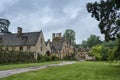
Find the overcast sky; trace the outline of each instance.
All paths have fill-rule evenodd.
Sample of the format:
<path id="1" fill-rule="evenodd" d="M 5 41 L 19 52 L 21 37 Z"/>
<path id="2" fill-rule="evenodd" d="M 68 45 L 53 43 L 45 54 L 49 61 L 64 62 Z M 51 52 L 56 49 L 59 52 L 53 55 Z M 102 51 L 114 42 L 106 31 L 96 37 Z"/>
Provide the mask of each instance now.
<path id="1" fill-rule="evenodd" d="M 0 0 L 0 18 L 3 18 L 8 19 L 11 23 L 9 27 L 9 30 L 12 32 L 16 33 L 17 31 L 17 27 L 21 27 L 23 28 L 23 32 L 33 32 L 42 30 L 44 34 L 45 40 L 46 40 L 52 37 L 52 33 L 55 33 L 62 32 L 62 35 L 66 29 L 73 29 L 76 33 L 76 41 L 77 43 L 81 43 L 84 39 L 85 40 L 92 34 L 98 35 L 102 37 L 103 35 L 100 34 L 100 30 L 98 28 L 98 23 L 93 17 L 92 19 L 90 13 L 89 15 L 86 9 L 86 3 L 90 2 L 99 1 L 97 0 Z"/>

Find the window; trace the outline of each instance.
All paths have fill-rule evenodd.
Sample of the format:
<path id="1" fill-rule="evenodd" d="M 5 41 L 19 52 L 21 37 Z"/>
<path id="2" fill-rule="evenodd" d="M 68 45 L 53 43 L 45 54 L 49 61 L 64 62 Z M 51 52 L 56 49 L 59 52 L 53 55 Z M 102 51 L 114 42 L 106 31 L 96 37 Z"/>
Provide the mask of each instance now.
<path id="1" fill-rule="evenodd" d="M 22 51 L 23 51 L 23 47 L 19 47 L 19 50 Z"/>
<path id="2" fill-rule="evenodd" d="M 41 39 L 41 45 L 43 42 L 42 37 Z"/>
<path id="3" fill-rule="evenodd" d="M 16 50 L 15 49 L 15 47 L 12 47 L 12 51 Z"/>
<path id="4" fill-rule="evenodd" d="M 42 48 L 41 46 L 41 50 L 42 52 Z"/>
<path id="5" fill-rule="evenodd" d="M 30 48 L 32 47 L 28 46 L 27 47 L 27 51 L 30 51 Z"/>
<path id="6" fill-rule="evenodd" d="M 6 47 L 5 50 L 8 51 L 8 47 Z"/>

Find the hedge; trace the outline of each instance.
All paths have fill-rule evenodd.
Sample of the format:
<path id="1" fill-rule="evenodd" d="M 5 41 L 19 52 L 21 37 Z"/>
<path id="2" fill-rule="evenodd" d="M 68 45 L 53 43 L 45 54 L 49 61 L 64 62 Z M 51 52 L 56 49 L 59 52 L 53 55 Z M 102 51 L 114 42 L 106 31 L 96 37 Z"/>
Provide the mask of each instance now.
<path id="1" fill-rule="evenodd" d="M 28 52 L 12 51 L 0 51 L 0 63 L 18 63 L 18 62 L 22 63 L 29 62 L 34 62 L 35 61 L 34 57 L 34 53 Z"/>

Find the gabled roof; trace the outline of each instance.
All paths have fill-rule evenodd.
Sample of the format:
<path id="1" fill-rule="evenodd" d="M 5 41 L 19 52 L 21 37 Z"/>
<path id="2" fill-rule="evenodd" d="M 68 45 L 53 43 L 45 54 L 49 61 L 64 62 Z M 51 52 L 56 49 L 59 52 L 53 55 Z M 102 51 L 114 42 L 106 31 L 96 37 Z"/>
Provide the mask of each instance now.
<path id="1" fill-rule="evenodd" d="M 53 53 L 57 53 L 55 52 L 61 51 L 63 45 L 63 41 L 59 42 L 50 42 L 51 52 Z"/>
<path id="2" fill-rule="evenodd" d="M 40 34 L 41 34 L 42 31 L 38 32 L 34 32 L 24 33 L 22 33 L 19 37 L 17 33 L 13 34 L 0 35 L 0 45 L 3 46 L 34 46 L 36 43 L 38 39 Z"/>

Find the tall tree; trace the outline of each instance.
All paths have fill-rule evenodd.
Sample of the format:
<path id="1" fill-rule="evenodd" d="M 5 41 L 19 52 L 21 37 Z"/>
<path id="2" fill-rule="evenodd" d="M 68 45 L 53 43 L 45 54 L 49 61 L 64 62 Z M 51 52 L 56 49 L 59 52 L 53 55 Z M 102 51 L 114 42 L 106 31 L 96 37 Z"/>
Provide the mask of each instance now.
<path id="1" fill-rule="evenodd" d="M 115 40 L 118 36 L 120 39 L 120 11 L 119 13 L 120 9 L 120 0 L 102 0 L 98 3 L 99 2 L 89 3 L 87 4 L 87 8 L 88 12 L 92 14 L 92 18 L 93 16 L 98 22 L 99 20 L 99 25 L 98 25 L 101 31 L 101 33 L 105 35 L 105 39 L 108 41 L 111 40 Z"/>
<path id="2" fill-rule="evenodd" d="M 120 43 L 120 0 L 101 0 L 100 2 L 88 3 L 87 4 L 87 8 L 88 12 L 92 14 L 91 16 L 94 17 L 98 22 L 99 20 L 99 26 L 98 24 L 100 31 L 101 29 L 101 33 L 105 35 L 105 40 L 107 41 L 112 40 L 116 40 L 114 39 L 119 38 L 117 39 L 118 43 L 118 46 L 115 46 L 115 50 L 114 53 L 115 51 L 114 55 L 118 54 L 118 52 L 120 57 L 120 47 L 119 49 Z"/>
<path id="3" fill-rule="evenodd" d="M 82 48 L 87 48 L 88 47 L 87 42 L 88 41 L 83 40 L 81 44 Z"/>
<path id="4" fill-rule="evenodd" d="M 10 24 L 9 20 L 5 19 L 0 19 L 0 33 L 3 34 L 7 34 L 12 32 L 9 32 L 8 28 Z"/>
<path id="5" fill-rule="evenodd" d="M 64 34 L 65 39 L 69 40 L 70 44 L 73 45 L 75 44 L 75 31 L 71 29 L 67 29 Z"/>
<path id="6" fill-rule="evenodd" d="M 89 48 L 91 48 L 96 45 L 99 44 L 103 43 L 102 42 L 100 39 L 100 37 L 95 35 L 90 35 L 90 36 L 87 40 L 87 44 Z"/>
<path id="7" fill-rule="evenodd" d="M 101 44 L 102 42 L 100 39 L 100 37 L 95 35 L 90 35 L 90 37 L 86 40 L 88 41 L 83 41 L 81 45 L 83 48 L 88 48 L 86 47 L 91 48 L 93 48 L 91 47 L 98 45 L 96 44 Z"/>

